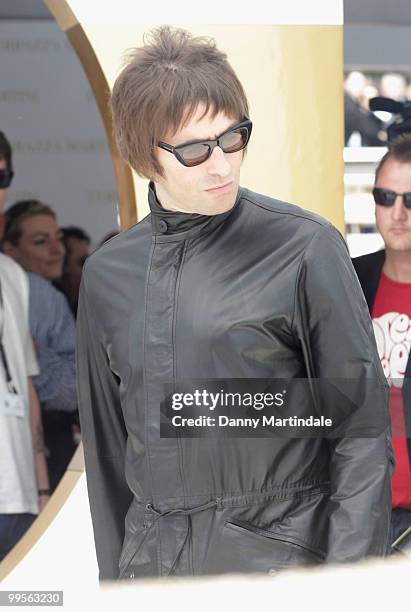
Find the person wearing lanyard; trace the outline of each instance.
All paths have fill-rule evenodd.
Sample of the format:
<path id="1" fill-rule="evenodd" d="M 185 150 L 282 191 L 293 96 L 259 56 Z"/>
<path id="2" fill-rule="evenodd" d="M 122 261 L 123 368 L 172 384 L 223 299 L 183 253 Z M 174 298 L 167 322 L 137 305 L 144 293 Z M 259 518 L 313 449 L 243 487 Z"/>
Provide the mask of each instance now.
<path id="1" fill-rule="evenodd" d="M 38 367 L 28 322 L 28 282 L 24 270 L 10 258 L 0 252 L 0 474 L 0 560 L 4 558 L 30 526 L 38 514 L 45 507 L 50 495 L 47 467 L 44 452 L 43 435 L 39 403 L 31 378 L 38 373 Z M 13 176 L 11 162 L 11 151 L 7 138 L 0 131 L 0 201 L 1 207 Z"/>
<path id="2" fill-rule="evenodd" d="M 24 200 L 15 203 L 5 210 L 5 224 L 2 245 L 3 252 L 13 258 L 28 274 L 30 294 L 29 299 L 29 321 L 40 367 L 40 375 L 33 379 L 41 406 L 50 483 L 53 492 L 66 470 L 76 448 L 74 430 L 78 422 L 76 413 L 77 408 L 75 364 L 75 321 L 66 298 L 61 292 L 53 286 L 52 281 L 61 276 L 65 250 L 62 241 L 62 233 L 58 226 L 55 213 L 49 206 L 37 200 Z"/>

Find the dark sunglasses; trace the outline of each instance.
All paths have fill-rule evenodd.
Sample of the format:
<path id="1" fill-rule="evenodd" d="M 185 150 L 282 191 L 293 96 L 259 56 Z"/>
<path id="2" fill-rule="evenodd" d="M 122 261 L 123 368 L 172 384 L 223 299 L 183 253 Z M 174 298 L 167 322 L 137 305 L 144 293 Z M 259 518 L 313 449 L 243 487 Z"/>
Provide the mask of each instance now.
<path id="1" fill-rule="evenodd" d="M 411 192 L 399 193 L 389 189 L 375 187 L 372 192 L 376 204 L 382 206 L 389 207 L 393 205 L 395 201 L 397 196 L 402 196 L 404 206 L 409 209 L 411 209 Z"/>
<path id="2" fill-rule="evenodd" d="M 1 189 L 8 188 L 10 185 L 12 181 L 14 174 L 14 172 L 10 170 L 0 170 L 0 187 Z"/>
<path id="3" fill-rule="evenodd" d="M 228 129 L 216 139 L 212 140 L 191 141 L 180 145 L 174 146 L 161 141 L 157 142 L 157 146 L 173 154 L 181 164 L 188 167 L 192 167 L 200 164 L 206 161 L 211 155 L 215 147 L 219 146 L 225 153 L 234 153 L 243 149 L 247 146 L 252 130 L 252 122 L 248 119 L 244 119 L 242 122 Z"/>

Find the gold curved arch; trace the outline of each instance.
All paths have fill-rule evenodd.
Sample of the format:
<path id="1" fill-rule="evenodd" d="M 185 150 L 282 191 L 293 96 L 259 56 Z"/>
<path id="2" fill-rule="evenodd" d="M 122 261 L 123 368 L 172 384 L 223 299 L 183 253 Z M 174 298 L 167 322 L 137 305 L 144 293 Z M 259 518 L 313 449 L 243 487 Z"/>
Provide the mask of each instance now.
<path id="1" fill-rule="evenodd" d="M 55 518 L 72 492 L 79 479 L 84 471 L 84 460 L 82 443 L 80 444 L 75 453 L 64 475 L 60 481 L 48 503 L 24 535 L 0 564 L 0 581 L 2 581 L 23 559 L 30 550 L 37 542 Z"/>
<path id="2" fill-rule="evenodd" d="M 70 8 L 67 0 L 43 0 L 54 17 L 57 23 L 65 33 L 80 61 L 95 98 L 104 126 L 113 164 L 119 200 L 120 225 L 123 230 L 127 229 L 137 221 L 136 197 L 131 169 L 120 157 L 113 135 L 111 115 L 108 106 L 108 99 L 110 92 L 110 88 L 91 44 L 82 26 Z"/>
<path id="3" fill-rule="evenodd" d="M 112 159 L 119 200 L 119 207 L 120 225 L 122 230 L 127 229 L 137 221 L 136 197 L 131 169 L 121 158 L 113 137 L 111 117 L 108 106 L 109 86 L 92 47 L 82 27 L 71 10 L 66 0 L 44 0 L 55 19 L 57 23 L 65 33 L 80 61 L 93 93 L 102 119 Z M 80 444 L 75 453 L 67 469 L 47 505 L 26 533 L 0 564 L 0 581 L 4 579 L 20 562 L 47 529 L 65 503 L 84 471 L 84 460 L 82 443 Z"/>

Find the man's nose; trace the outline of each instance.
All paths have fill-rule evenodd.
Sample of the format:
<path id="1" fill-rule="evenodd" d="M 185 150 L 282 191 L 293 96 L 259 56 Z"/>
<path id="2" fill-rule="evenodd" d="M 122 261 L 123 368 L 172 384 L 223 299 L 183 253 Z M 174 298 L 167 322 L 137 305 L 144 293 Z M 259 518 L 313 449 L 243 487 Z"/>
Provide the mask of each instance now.
<path id="1" fill-rule="evenodd" d="M 65 248 L 63 243 L 59 240 L 55 240 L 52 244 L 52 252 L 56 254 L 60 254 L 64 256 L 65 252 Z"/>
<path id="2" fill-rule="evenodd" d="M 391 216 L 394 221 L 403 221 L 407 219 L 407 211 L 404 206 L 403 201 L 402 195 L 397 195 L 394 203 L 391 210 Z"/>
<path id="3" fill-rule="evenodd" d="M 225 176 L 229 175 L 231 171 L 231 167 L 225 156 L 225 155 L 221 148 L 217 146 L 214 149 L 209 159 L 208 170 L 209 174 L 217 174 L 221 176 Z"/>

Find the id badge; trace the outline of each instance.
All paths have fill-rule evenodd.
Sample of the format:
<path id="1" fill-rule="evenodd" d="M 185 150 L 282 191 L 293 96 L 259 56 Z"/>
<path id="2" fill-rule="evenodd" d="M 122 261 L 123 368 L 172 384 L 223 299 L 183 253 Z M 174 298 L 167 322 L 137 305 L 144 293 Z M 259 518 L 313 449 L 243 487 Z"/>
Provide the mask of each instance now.
<path id="1" fill-rule="evenodd" d="M 8 392 L 1 396 L 0 397 L 0 414 L 5 415 L 18 417 L 23 418 L 25 415 L 25 408 L 23 398 L 19 395 L 15 393 Z"/>

